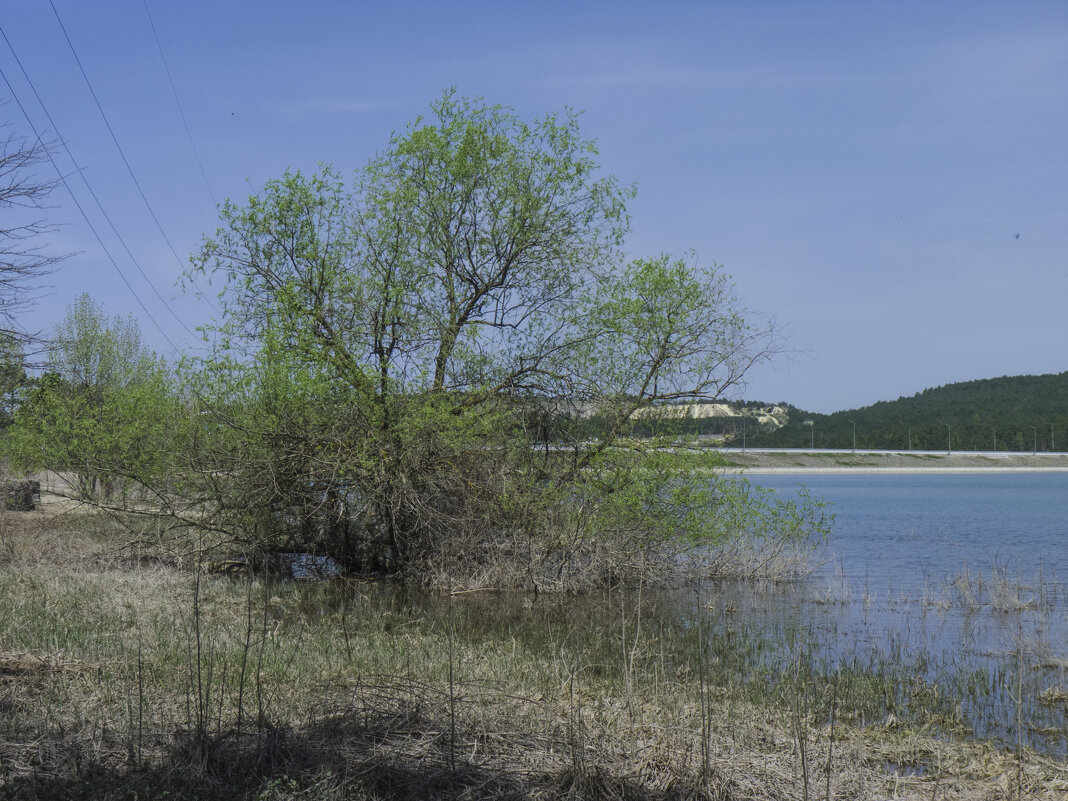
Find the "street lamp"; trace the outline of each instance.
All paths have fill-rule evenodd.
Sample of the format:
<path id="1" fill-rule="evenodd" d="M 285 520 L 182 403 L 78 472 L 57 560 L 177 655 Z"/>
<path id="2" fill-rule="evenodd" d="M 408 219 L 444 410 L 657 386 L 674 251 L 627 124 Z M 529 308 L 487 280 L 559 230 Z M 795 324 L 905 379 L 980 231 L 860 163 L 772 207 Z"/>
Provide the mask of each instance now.
<path id="1" fill-rule="evenodd" d="M 853 426 L 853 440 L 852 451 L 855 455 L 856 449 L 856 424 L 854 420 L 849 420 Z"/>
<path id="2" fill-rule="evenodd" d="M 995 430 L 993 434 L 994 438 L 994 452 L 997 452 L 997 431 Z"/>
<path id="3" fill-rule="evenodd" d="M 814 450 L 814 420 L 805 420 L 804 425 L 810 426 L 810 450 Z"/>
<path id="4" fill-rule="evenodd" d="M 1033 441 L 1033 455 L 1037 455 L 1037 428 L 1034 426 L 1032 426 L 1034 438 Z"/>
<path id="5" fill-rule="evenodd" d="M 951 424 L 945 424 L 947 428 L 947 455 L 951 454 Z"/>

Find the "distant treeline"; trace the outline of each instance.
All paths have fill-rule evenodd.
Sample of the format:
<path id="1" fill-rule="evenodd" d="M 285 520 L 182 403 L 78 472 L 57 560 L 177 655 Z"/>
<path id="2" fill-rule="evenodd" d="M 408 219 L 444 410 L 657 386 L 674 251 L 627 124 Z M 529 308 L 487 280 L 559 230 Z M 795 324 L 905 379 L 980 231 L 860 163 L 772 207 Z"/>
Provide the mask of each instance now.
<path id="1" fill-rule="evenodd" d="M 767 447 L 850 448 L 853 444 L 854 422 L 857 448 L 888 449 L 942 450 L 952 446 L 952 450 L 1068 451 L 1068 372 L 1058 374 L 1014 376 L 957 383 L 925 390 L 914 395 L 828 415 L 808 412 L 789 406 L 789 419 L 786 426 L 775 431 L 760 430 L 748 433 L 748 445 Z"/>

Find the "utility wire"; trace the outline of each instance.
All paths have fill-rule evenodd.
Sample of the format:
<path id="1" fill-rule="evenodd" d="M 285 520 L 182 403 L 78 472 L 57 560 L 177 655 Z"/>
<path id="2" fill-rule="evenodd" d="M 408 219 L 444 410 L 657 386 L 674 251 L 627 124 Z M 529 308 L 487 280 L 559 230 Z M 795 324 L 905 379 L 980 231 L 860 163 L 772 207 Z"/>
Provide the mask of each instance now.
<path id="1" fill-rule="evenodd" d="M 185 265 L 165 231 L 158 217 L 135 174 L 129 161 L 112 127 L 66 29 L 53 0 L 48 0 L 63 34 L 103 121 L 120 156 L 152 219 L 179 266 L 181 272 L 185 272 Z M 202 290 L 197 286 L 198 292 L 212 307 L 215 312 L 219 311 Z"/>
<path id="2" fill-rule="evenodd" d="M 53 157 L 50 149 L 46 147 L 44 151 L 64 187 L 70 195 L 79 212 L 118 275 L 142 310 L 171 348 L 172 352 L 180 355 L 181 351 L 159 323 L 132 286 L 86 213 L 66 179 L 65 175 Z M 3 69 L 0 66 L 0 76 L 18 107 L 38 142 L 43 141 L 42 137 Z M 202 395 L 195 385 L 191 389 L 195 397 L 209 410 L 217 416 L 222 416 L 211 401 Z M 13 49 L 1 25 L 0 34 L 17 60 L 17 55 Z M 74 162 L 73 157 L 64 142 L 63 147 Z M 73 164 L 79 172 L 77 162 Z M 41 100 L 34 89 L 34 95 Z"/>
<path id="3" fill-rule="evenodd" d="M 40 106 L 60 143 L 97 207 L 128 256 L 160 302 L 188 334 L 195 339 L 197 335 L 174 310 L 158 290 L 130 249 L 86 177 L 62 135 L 43 100 L 29 76 L 22 62 L 1 26 L 0 31 L 22 74 Z"/>
<path id="4" fill-rule="evenodd" d="M 180 115 L 193 153 L 209 195 L 214 205 L 218 205 L 196 146 L 168 64 L 158 34 L 157 30 L 150 12 L 147 0 L 142 0 L 158 51 L 177 107 Z"/>
<path id="5" fill-rule="evenodd" d="M 181 351 L 146 306 L 132 286 L 108 249 L 71 188 L 64 174 L 52 156 L 50 149 L 46 147 L 44 150 L 64 187 L 70 195 L 79 212 L 118 275 L 147 317 L 170 346 L 173 353 L 180 355 Z M 3 69 L 0 66 L 0 76 L 17 105 L 38 142 L 43 141 L 41 136 Z M 201 393 L 194 384 L 190 387 L 193 394 L 206 408 L 218 417 L 223 417 L 212 402 Z M 10 43 L 1 25 L 0 32 L 10 50 Z"/>
<path id="6" fill-rule="evenodd" d="M 49 149 L 45 147 L 45 152 L 48 158 L 79 212 L 103 251 L 125 285 L 146 315 L 175 353 L 181 352 L 167 333 L 154 317 L 132 286 L 115 259 L 107 247 L 70 186 L 63 172 L 55 161 Z M 27 122 L 35 137 L 41 141 L 41 135 L 20 99 L 6 73 L 0 67 L 0 75 Z M 10 42 L 1 26 L 0 32 L 10 48 Z"/>
<path id="7" fill-rule="evenodd" d="M 42 340 L 39 336 L 31 334 L 24 328 L 18 320 L 10 319 L 8 322 L 13 328 L 0 330 L 0 336 L 10 337 L 23 349 L 22 356 L 23 367 L 32 369 L 41 365 L 35 362 L 30 361 L 30 357 L 34 357 L 47 352 L 48 348 L 47 340 Z M 27 352 L 25 348 L 34 343 L 35 350 Z"/>

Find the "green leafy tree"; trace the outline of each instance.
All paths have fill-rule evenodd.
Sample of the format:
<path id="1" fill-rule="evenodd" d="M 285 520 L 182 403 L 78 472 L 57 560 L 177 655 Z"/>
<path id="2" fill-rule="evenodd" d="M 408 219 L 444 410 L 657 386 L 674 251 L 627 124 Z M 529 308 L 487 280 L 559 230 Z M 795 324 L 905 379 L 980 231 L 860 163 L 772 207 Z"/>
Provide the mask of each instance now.
<path id="1" fill-rule="evenodd" d="M 156 358 L 142 343 L 139 326 L 132 316 L 117 316 L 109 321 L 102 307 L 94 302 L 88 294 L 83 293 L 69 306 L 63 319 L 54 330 L 50 352 L 50 368 L 76 389 L 98 403 L 108 391 L 118 389 L 140 382 L 155 367 Z"/>
<path id="2" fill-rule="evenodd" d="M 77 472 L 83 496 L 108 506 L 121 486 L 128 507 L 171 519 L 261 555 L 290 550 L 318 551 L 355 570 L 386 570 L 423 583 L 558 586 L 620 581 L 677 569 L 679 557 L 761 527 L 763 535 L 789 540 L 821 526 L 811 507 L 777 506 L 706 470 L 689 476 L 663 441 L 633 436 L 642 411 L 718 398 L 740 382 L 751 365 L 773 353 L 774 341 L 767 327 L 750 326 L 720 268 L 666 255 L 624 263 L 621 252 L 633 190 L 600 171 L 593 142 L 583 137 L 572 113 L 527 123 L 511 111 L 445 94 L 432 108 L 431 119 L 415 121 L 348 183 L 327 166 L 311 175 L 287 173 L 242 204 L 225 203 L 220 227 L 194 258 L 194 270 L 221 282 L 222 319 L 207 333 L 213 352 L 180 368 L 181 393 L 142 345 L 130 321 L 107 318 L 88 298 L 80 298 L 57 329 L 53 370 L 19 414 L 21 453 L 38 464 Z"/>
<path id="3" fill-rule="evenodd" d="M 657 405 L 718 398 L 774 349 L 769 330 L 749 327 L 720 269 L 666 256 L 623 264 L 620 250 L 628 224 L 626 202 L 634 192 L 600 171 L 593 142 L 582 137 L 574 114 L 526 123 L 510 110 L 462 100 L 447 92 L 428 119 L 415 121 L 347 185 L 334 170 L 287 174 L 244 203 L 223 205 L 221 226 L 195 259 L 195 269 L 223 282 L 223 319 L 215 330 L 216 353 L 202 364 L 200 390 L 211 432 L 198 442 L 199 473 L 217 501 L 202 518 L 227 535 L 269 549 L 317 547 L 356 568 L 375 563 L 425 581 L 464 574 L 481 583 L 509 583 L 501 564 L 525 565 L 526 578 L 538 584 L 590 566 L 593 553 L 614 541 L 629 558 L 680 543 L 708 543 L 728 536 L 721 516 L 694 512 L 699 503 L 722 511 L 729 487 L 711 479 L 680 484 L 629 436 L 638 410 Z"/>
<path id="4" fill-rule="evenodd" d="M 175 435 L 177 402 L 165 366 L 142 344 L 138 326 L 131 317 L 107 319 L 103 309 L 84 294 L 68 307 L 65 317 L 55 329 L 49 355 L 50 369 L 36 384 L 15 416 L 16 424 L 11 433 L 11 447 L 16 459 L 25 468 L 48 468 L 67 473 L 81 498 L 109 503 L 132 482 L 139 485 L 158 477 L 156 470 L 161 440 Z"/>
<path id="5" fill-rule="evenodd" d="M 285 375 L 332 382 L 347 398 L 344 412 L 315 428 L 277 426 L 298 436 L 286 450 L 330 452 L 335 458 L 322 472 L 359 484 L 360 517 L 370 520 L 368 535 L 407 565 L 425 556 L 441 531 L 481 527 L 485 511 L 471 507 L 472 497 L 497 497 L 493 484 L 515 471 L 492 469 L 491 463 L 522 451 L 513 409 L 564 395 L 571 371 L 562 362 L 587 333 L 577 327 L 577 304 L 597 285 L 598 272 L 613 266 L 626 225 L 624 201 L 631 193 L 609 177 L 597 177 L 592 143 L 580 137 L 575 118 L 548 118 L 529 126 L 507 110 L 471 104 L 448 95 L 435 107 L 435 124 L 417 121 L 359 175 L 349 191 L 329 168 L 311 177 L 288 173 L 242 207 L 224 206 L 222 228 L 204 247 L 197 265 L 224 277 L 226 322 L 218 337 L 228 354 L 271 353 L 274 365 L 286 362 Z M 344 439 L 335 438 L 340 419 L 353 428 Z M 307 476 L 290 487 L 320 486 L 315 477 Z M 264 383 L 279 376 L 275 370 L 262 372 Z M 318 441 L 324 431 L 335 437 L 330 442 Z"/>

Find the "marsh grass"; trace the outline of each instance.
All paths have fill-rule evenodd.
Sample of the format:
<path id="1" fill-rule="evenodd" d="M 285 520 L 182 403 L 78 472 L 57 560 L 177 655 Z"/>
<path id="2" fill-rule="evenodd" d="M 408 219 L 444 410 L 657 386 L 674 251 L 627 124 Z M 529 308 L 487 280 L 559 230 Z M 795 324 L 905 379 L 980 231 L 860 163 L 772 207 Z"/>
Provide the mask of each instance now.
<path id="1" fill-rule="evenodd" d="M 825 558 L 824 548 L 809 542 L 800 543 L 782 539 L 750 537 L 706 549 L 701 555 L 700 575 L 707 578 L 724 578 L 757 581 L 792 581 L 812 574 L 822 565 Z M 698 569 L 693 569 L 691 575 L 698 575 Z"/>
<path id="2" fill-rule="evenodd" d="M 0 796 L 18 798 L 509 798 L 666 799 L 932 798 L 1058 798 L 1068 784 L 1064 763 L 1022 748 L 1019 756 L 983 742 L 949 740 L 920 721 L 955 711 L 935 687 L 912 677 L 908 668 L 881 673 L 862 663 L 825 670 L 801 631 L 793 644 L 798 659 L 784 671 L 760 660 L 780 643 L 768 642 L 726 603 L 619 592 L 588 598 L 474 593 L 453 597 L 404 592 L 371 582 L 281 582 L 267 574 L 215 575 L 203 569 L 211 555 L 176 558 L 172 546 L 130 550 L 103 516 L 72 514 L 53 518 L 4 516 L 0 581 Z M 902 684 L 912 681 L 907 706 L 900 703 Z"/>
<path id="3" fill-rule="evenodd" d="M 982 569 L 966 566 L 935 593 L 929 589 L 924 598 L 924 603 L 945 608 L 958 608 L 973 612 L 987 609 L 1002 613 L 1033 611 L 1052 613 L 1068 605 L 1068 586 L 1058 581 L 1056 575 L 1042 570 L 1035 576 L 1028 578 L 1012 572 L 1007 565 L 994 562 L 985 575 Z"/>

